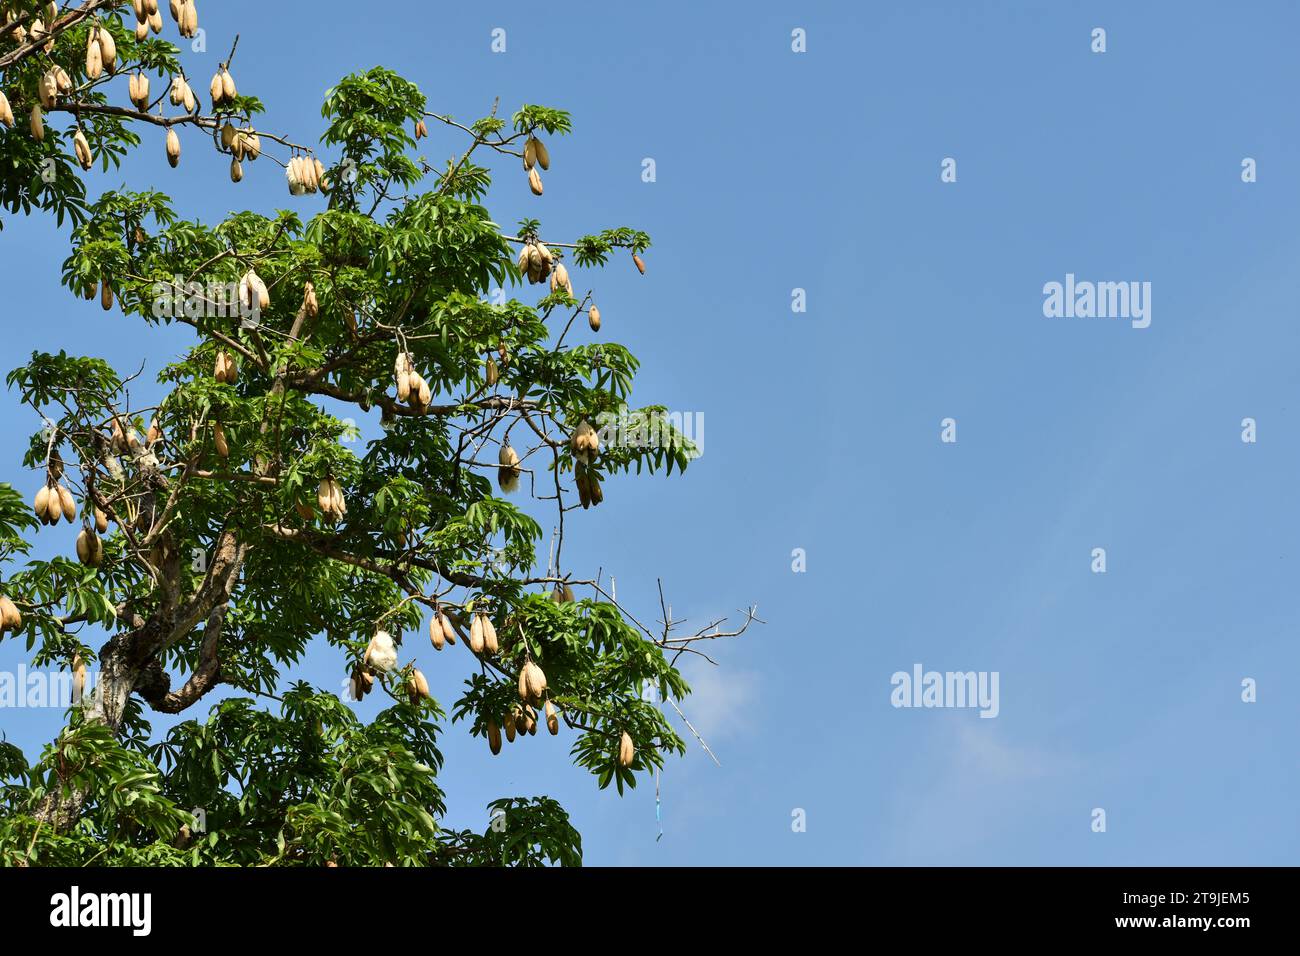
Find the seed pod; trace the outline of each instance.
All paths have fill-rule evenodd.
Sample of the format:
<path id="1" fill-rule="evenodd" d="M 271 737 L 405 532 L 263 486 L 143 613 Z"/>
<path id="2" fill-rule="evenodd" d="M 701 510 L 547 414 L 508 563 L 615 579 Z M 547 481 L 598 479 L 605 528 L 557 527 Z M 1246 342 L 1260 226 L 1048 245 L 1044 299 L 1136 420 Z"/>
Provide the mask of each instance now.
<path id="1" fill-rule="evenodd" d="M 518 692 L 522 701 L 534 703 L 540 703 L 546 690 L 547 685 L 544 673 L 539 666 L 528 660 L 521 669 L 518 682 Z"/>
<path id="2" fill-rule="evenodd" d="M 393 639 L 386 631 L 378 630 L 372 638 L 365 652 L 364 663 L 370 668 L 381 673 L 387 672 L 395 667 L 397 662 L 397 652 Z"/>
<path id="3" fill-rule="evenodd" d="M 188 38 L 192 38 L 196 35 L 198 27 L 197 18 L 197 11 L 194 0 L 189 0 L 189 2 L 183 3 L 181 7 L 181 17 L 180 26 L 182 35 Z M 160 15 L 158 20 L 161 21 Z"/>
<path id="4" fill-rule="evenodd" d="M 177 167 L 179 160 L 181 149 L 179 138 L 174 129 L 169 128 L 166 137 L 166 152 L 169 165 L 173 168 Z"/>
<path id="5" fill-rule="evenodd" d="M 531 706 L 525 705 L 522 712 L 526 722 L 526 730 L 529 735 L 536 736 L 537 728 L 536 712 Z"/>
<path id="6" fill-rule="evenodd" d="M 645 275 L 646 268 L 643 260 L 638 254 L 634 253 L 632 257 L 638 270 L 641 275 Z"/>
<path id="7" fill-rule="evenodd" d="M 575 460 L 589 465 L 599 448 L 599 438 L 589 422 L 582 420 L 575 430 L 571 439 L 571 447 Z"/>
<path id="8" fill-rule="evenodd" d="M 440 651 L 443 647 L 445 643 L 445 635 L 437 613 L 430 617 L 429 629 L 430 639 L 434 649 Z"/>
<path id="9" fill-rule="evenodd" d="M 516 725 L 518 717 L 518 710 L 507 713 L 503 719 L 503 726 L 507 742 L 514 742 L 516 735 Z"/>
<path id="10" fill-rule="evenodd" d="M 155 34 L 160 34 L 162 29 L 163 23 L 160 12 L 155 11 L 148 16 L 147 21 L 149 28 Z M 187 34 L 182 33 L 183 36 Z"/>
<path id="11" fill-rule="evenodd" d="M 169 8 L 173 21 L 179 24 L 182 13 L 183 0 L 169 0 Z"/>
<path id="12" fill-rule="evenodd" d="M 97 566 L 102 562 L 103 552 L 102 542 L 94 531 L 84 528 L 78 535 L 76 542 L 76 551 L 79 561 L 88 566 Z"/>
<path id="13" fill-rule="evenodd" d="M 519 487 L 521 471 L 518 466 L 520 460 L 515 450 L 507 444 L 502 446 L 499 455 L 498 481 L 502 492 L 509 493 L 516 491 Z"/>
<path id="14" fill-rule="evenodd" d="M 93 165 L 93 156 L 88 142 L 82 130 L 78 129 L 74 135 L 74 151 L 79 163 L 84 170 L 89 170 Z"/>
<path id="15" fill-rule="evenodd" d="M 600 312 L 597 306 L 593 304 L 589 309 L 589 326 L 593 332 L 598 332 L 600 328 L 601 322 Z"/>
<path id="16" fill-rule="evenodd" d="M 33 104 L 30 114 L 30 130 L 33 137 L 37 142 L 43 142 L 45 134 L 41 108 L 39 104 Z"/>
<path id="17" fill-rule="evenodd" d="M 103 75 L 103 62 L 101 48 L 97 40 L 97 34 L 101 32 L 99 28 L 95 28 L 90 31 L 87 47 L 85 63 L 85 73 L 90 80 L 97 80 Z"/>
<path id="18" fill-rule="evenodd" d="M 535 167 L 529 170 L 528 179 L 530 189 L 534 195 L 539 196 L 543 195 L 543 186 L 541 178 Z"/>
<path id="19" fill-rule="evenodd" d="M 324 192 L 328 192 L 329 186 L 325 168 L 321 160 L 317 158 L 312 158 L 313 178 L 317 187 Z"/>
<path id="20" fill-rule="evenodd" d="M 421 119 L 416 121 L 414 128 L 414 138 L 417 140 L 428 136 L 427 127 L 423 119 Z"/>
<path id="21" fill-rule="evenodd" d="M 96 531 L 100 534 L 106 533 L 108 529 L 108 521 L 107 517 L 103 511 L 96 507 L 94 510 L 94 519 Z"/>
<path id="22" fill-rule="evenodd" d="M 526 243 L 522 248 L 518 257 L 517 266 L 520 274 L 525 276 L 528 274 L 531 260 L 531 243 Z"/>
<path id="23" fill-rule="evenodd" d="M 228 69 L 223 69 L 220 75 L 221 76 L 222 92 L 224 100 L 228 102 L 235 100 L 237 93 L 236 83 Z"/>
<path id="24" fill-rule="evenodd" d="M 71 78 L 65 69 L 61 66 L 56 65 L 52 70 L 55 78 L 57 92 L 61 95 L 65 95 L 71 91 L 73 87 Z"/>
<path id="25" fill-rule="evenodd" d="M 496 655 L 499 651 L 498 635 L 490 618 L 485 613 L 483 616 L 483 630 L 484 648 L 489 655 Z"/>
<path id="26" fill-rule="evenodd" d="M 260 155 L 260 137 L 255 133 L 248 131 L 243 134 L 243 138 L 245 157 L 250 162 L 255 161 Z"/>
<path id="27" fill-rule="evenodd" d="M 114 296 L 112 288 L 107 279 L 103 278 L 100 283 L 100 296 L 101 306 L 103 310 L 107 311 L 111 310 L 113 306 Z"/>
<path id="28" fill-rule="evenodd" d="M 485 646 L 484 629 L 483 622 L 487 617 L 481 612 L 476 612 L 473 617 L 470 630 L 469 645 L 472 652 L 478 655 L 483 653 Z"/>
<path id="29" fill-rule="evenodd" d="M 45 519 L 49 497 L 51 490 L 49 485 L 42 485 L 36 494 L 33 503 L 34 512 L 38 518 Z"/>
<path id="30" fill-rule="evenodd" d="M 412 671 L 408 684 L 408 691 L 411 695 L 413 704 L 420 698 L 429 699 L 430 695 L 429 687 L 426 679 L 418 668 Z"/>
<path id="31" fill-rule="evenodd" d="M 144 5 L 144 0 L 132 0 L 133 13 L 135 13 L 137 20 L 147 20 L 148 12 Z"/>
<path id="32" fill-rule="evenodd" d="M 619 746 L 618 761 L 620 767 L 627 768 L 631 766 L 635 757 L 635 749 L 633 741 L 628 733 L 624 731 L 621 737 Z"/>
<path id="33" fill-rule="evenodd" d="M 536 161 L 542 170 L 549 170 L 550 162 L 549 151 L 541 140 L 533 139 Z"/>
<path id="34" fill-rule="evenodd" d="M 243 175 L 242 165 L 238 159 L 232 159 L 230 167 L 230 178 L 233 183 L 238 183 L 242 181 Z"/>
<path id="35" fill-rule="evenodd" d="M 559 288 L 564 288 L 571 298 L 573 295 L 572 284 L 566 268 L 562 263 L 556 263 L 552 278 L 552 291 L 558 291 Z"/>
<path id="36" fill-rule="evenodd" d="M 169 91 L 169 98 L 172 105 L 181 105 L 184 101 L 184 95 L 186 87 L 186 82 L 183 76 L 177 75 L 172 78 Z"/>
<path id="37" fill-rule="evenodd" d="M 335 514 L 341 517 L 346 514 L 347 510 L 346 503 L 340 484 L 335 480 L 331 480 L 331 496 L 332 508 Z"/>
<path id="38" fill-rule="evenodd" d="M 54 107 L 57 96 L 57 82 L 53 70 L 49 70 L 42 75 L 37 84 L 37 98 L 43 109 L 49 110 Z"/>
<path id="39" fill-rule="evenodd" d="M 3 91 L 0 91 L 0 123 L 9 128 L 13 126 L 14 122 L 14 115 L 10 104 Z"/>
<path id="40" fill-rule="evenodd" d="M 487 724 L 487 734 L 490 749 L 493 755 L 499 754 L 501 747 L 501 734 L 500 729 L 494 720 L 489 720 Z"/>
<path id="41" fill-rule="evenodd" d="M 322 479 L 319 484 L 317 502 L 320 509 L 327 517 L 333 514 L 332 490 L 330 479 Z"/>
<path id="42" fill-rule="evenodd" d="M 102 64 L 105 70 L 110 73 L 114 73 L 116 62 L 116 47 L 114 38 L 108 30 L 100 27 L 96 31 Z"/>
<path id="43" fill-rule="evenodd" d="M 135 26 L 135 38 L 138 43 L 147 39 L 149 31 L 149 26 L 147 18 L 138 21 Z"/>
<path id="44" fill-rule="evenodd" d="M 404 352 L 400 352 L 395 363 L 395 370 L 396 392 L 398 400 L 404 402 L 410 398 L 411 388 L 411 375 L 408 361 Z"/>
<path id="45" fill-rule="evenodd" d="M 224 430 L 220 422 L 214 422 L 214 443 L 217 455 L 224 459 L 229 457 L 229 447 L 225 435 Z"/>
<path id="46" fill-rule="evenodd" d="M 227 381 L 226 374 L 226 354 L 222 351 L 218 351 L 216 355 L 214 367 L 214 378 L 217 383 L 224 383 Z"/>
<path id="47" fill-rule="evenodd" d="M 133 76 L 135 87 L 133 91 L 132 99 L 138 109 L 142 111 L 146 109 L 148 105 L 150 96 L 150 85 L 148 76 L 143 73 L 138 73 Z"/>
<path id="48" fill-rule="evenodd" d="M 0 632 L 7 630 L 16 632 L 22 628 L 22 618 L 21 614 L 11 599 L 6 596 L 0 595 Z"/>
<path id="49" fill-rule="evenodd" d="M 64 485 L 56 485 L 55 488 L 58 496 L 61 512 L 64 518 L 70 523 L 74 521 L 77 513 L 75 501 L 70 491 Z"/>
<path id="50" fill-rule="evenodd" d="M 80 654 L 75 653 L 71 665 L 72 675 L 71 702 L 74 707 L 79 705 L 84 698 L 87 670 Z"/>
<path id="51" fill-rule="evenodd" d="M 310 319 L 315 319 L 319 313 L 319 305 L 313 283 L 309 279 L 304 286 L 304 295 L 302 307 L 305 316 Z"/>
<path id="52" fill-rule="evenodd" d="M 456 632 L 450 618 L 446 613 L 441 613 L 439 617 L 444 636 L 448 644 L 455 645 L 457 642 Z"/>
<path id="53" fill-rule="evenodd" d="M 222 75 L 219 70 L 211 79 L 209 89 L 210 99 L 214 108 L 220 106 L 224 99 L 224 87 L 222 79 Z"/>
<path id="54" fill-rule="evenodd" d="M 552 702 L 547 699 L 545 707 L 546 723 L 549 733 L 554 736 L 558 734 L 559 724 L 557 711 Z"/>
<path id="55" fill-rule="evenodd" d="M 488 358 L 486 365 L 486 383 L 488 387 L 494 387 L 497 383 L 499 379 L 499 369 L 494 359 Z"/>

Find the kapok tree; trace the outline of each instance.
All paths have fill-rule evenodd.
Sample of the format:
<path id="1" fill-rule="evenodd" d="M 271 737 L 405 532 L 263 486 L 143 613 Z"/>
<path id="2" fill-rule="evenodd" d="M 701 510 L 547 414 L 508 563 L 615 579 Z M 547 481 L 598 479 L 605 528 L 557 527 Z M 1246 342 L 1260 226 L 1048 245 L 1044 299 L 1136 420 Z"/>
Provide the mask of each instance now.
<path id="1" fill-rule="evenodd" d="M 34 498 L 0 485 L 0 625 L 29 648 L 34 666 L 71 669 L 78 698 L 91 669 L 95 686 L 33 766 L 15 746 L 0 743 L 0 856 L 7 864 L 474 864 L 580 862 L 582 846 L 563 809 L 546 797 L 502 797 L 502 824 L 477 833 L 443 829 L 438 734 L 468 731 L 496 753 L 528 736 L 566 735 L 571 761 L 621 790 L 685 745 L 643 688 L 670 702 L 689 693 L 675 663 L 700 642 L 740 634 L 720 621 L 680 634 L 667 611 L 652 629 L 628 613 L 598 574 L 570 567 L 564 548 L 565 521 L 595 518 L 609 474 L 686 468 L 694 450 L 658 407 L 629 408 L 636 359 L 624 348 L 573 329 L 601 326 L 590 291 L 575 292 L 573 267 L 594 269 L 629 254 L 643 272 L 647 235 L 621 227 L 557 243 L 533 219 L 504 235 L 480 203 L 491 180 L 483 156 L 524 164 L 534 194 L 551 159 L 545 142 L 571 129 L 566 112 L 532 105 L 463 125 L 429 110 L 418 88 L 387 69 L 347 77 L 326 95 L 323 143 L 333 160 L 285 159 L 291 194 L 326 194 L 329 207 L 305 220 L 297 211 L 234 214 L 215 227 L 176 218 L 162 192 L 110 192 L 78 208 L 63 284 L 151 325 L 181 323 L 194 329 L 194 346 L 158 374 L 160 400 L 132 402 L 132 380 L 98 358 L 38 352 L 7 381 L 38 418 L 24 462 L 37 476 Z M 328 641 L 349 694 L 280 680 L 318 634 Z M 464 151 L 436 173 L 411 157 L 429 122 L 466 136 Z M 252 101 L 234 100 L 212 127 L 214 149 L 248 154 Z M 464 672 L 464 693 L 444 709 L 411 659 Z M 599 426 L 610 418 L 654 423 L 657 443 L 625 442 Z M 17 565 L 44 523 L 66 555 Z M 186 713 L 221 686 L 202 712 L 155 739 L 148 715 Z M 365 724 L 347 697 L 386 694 L 392 702 Z M 488 296 L 489 289 L 516 287 L 534 302 Z M 106 137 L 126 151 L 132 135 L 122 126 Z M 129 68 L 136 48 L 127 36 L 116 51 Z"/>

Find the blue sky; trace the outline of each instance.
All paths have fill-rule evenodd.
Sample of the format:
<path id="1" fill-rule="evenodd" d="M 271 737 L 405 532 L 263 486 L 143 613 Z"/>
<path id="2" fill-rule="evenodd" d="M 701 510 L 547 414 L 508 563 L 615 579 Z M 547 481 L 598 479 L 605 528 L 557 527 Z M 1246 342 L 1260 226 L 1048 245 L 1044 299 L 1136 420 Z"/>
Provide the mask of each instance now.
<path id="1" fill-rule="evenodd" d="M 1296 611 L 1296 318 L 1300 137 L 1293 104 L 1300 11 L 1289 3 L 990 3 L 659 5 L 444 5 L 426 28 L 427 3 L 384 3 L 385 31 L 355 30 L 353 13 L 304 18 L 287 6 L 232 0 L 202 8 L 212 67 L 241 32 L 233 73 L 269 106 L 267 128 L 314 140 L 323 91 L 342 74 L 382 62 L 421 84 L 433 107 L 466 119 L 531 101 L 572 110 L 576 134 L 554 142 L 544 198 L 528 196 L 517 167 L 504 162 L 488 205 L 503 226 L 537 215 L 549 237 L 633 224 L 654 237 L 644 279 L 625 264 L 593 277 L 607 335 L 642 358 L 635 399 L 705 415 L 705 454 L 682 479 L 611 478 L 604 507 L 573 522 L 565 549 L 577 573 L 614 572 L 621 601 L 653 618 L 660 575 L 677 616 L 703 622 L 756 601 L 766 625 L 716 650 L 720 668 L 688 670 L 698 692 L 682 706 L 723 762 L 719 769 L 695 746 L 663 774 L 664 838 L 658 842 L 652 786 L 619 800 L 567 763 L 565 743 L 541 739 L 494 759 L 457 724 L 444 738 L 451 825 L 484 827 L 486 801 L 504 795 L 549 793 L 570 808 L 591 864 L 1293 864 L 1297 858 Z M 7 371 L 35 348 L 96 353 L 149 377 L 188 340 L 183 330 L 152 331 L 55 288 L 67 240 L 49 221 L 5 221 Z M 256 164 L 236 187 L 218 157 L 189 139 L 179 172 L 166 168 L 160 136 L 127 173 L 98 183 L 170 190 L 183 214 L 213 221 L 234 208 L 314 210 L 320 198 L 291 200 L 275 170 Z M 890 675 L 914 666 L 1000 673 L 1000 713 L 891 707 Z M 1070 273 L 1082 280 L 1151 282 L 1152 323 L 1044 317 L 1043 286 Z M 33 492 L 39 479 L 20 471 L 17 448 L 34 423 L 11 399 L 0 404 L 4 479 Z M 58 728 L 55 711 L 6 711 L 0 727 L 34 753 Z M 465 673 L 446 655 L 422 662 L 436 695 L 449 705 Z M 289 674 L 333 686 L 339 665 L 324 646 Z M 424 154 L 437 163 L 462 141 L 435 129 Z M 0 670 L 16 668 L 20 647 L 0 643 Z M 1242 158 L 1257 160 L 1258 182 L 1241 182 Z M 957 442 L 940 442 L 940 421 L 956 419 Z M 1242 679 L 1257 680 L 1258 702 L 1240 701 Z M 957 160 L 957 182 L 939 181 L 944 157 Z M 43 530 L 40 554 L 71 546 Z M 1244 417 L 1258 421 L 1258 442 L 1241 442 Z M 1095 547 L 1107 549 L 1107 573 L 1090 572 Z M 507 52 L 490 52 L 493 28 L 507 30 Z M 1090 52 L 1093 28 L 1107 30 L 1107 52 Z M 807 30 L 807 53 L 791 52 L 792 29 Z M 793 288 L 807 290 L 807 313 L 791 312 Z M 1091 831 L 1093 808 L 1106 809 L 1106 833 Z M 790 570 L 794 548 L 806 549 L 807 571 Z M 791 832 L 794 809 L 806 810 L 807 832 Z M 657 181 L 641 181 L 644 158 L 655 159 Z"/>

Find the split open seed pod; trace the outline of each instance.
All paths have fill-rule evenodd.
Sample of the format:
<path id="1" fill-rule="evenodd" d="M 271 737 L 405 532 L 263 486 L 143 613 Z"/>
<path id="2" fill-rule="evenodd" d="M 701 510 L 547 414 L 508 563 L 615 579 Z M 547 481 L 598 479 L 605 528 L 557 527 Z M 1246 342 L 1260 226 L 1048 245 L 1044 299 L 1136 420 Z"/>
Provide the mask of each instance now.
<path id="1" fill-rule="evenodd" d="M 521 472 L 519 465 L 519 457 L 515 450 L 508 444 L 504 444 L 499 453 L 498 483 L 502 491 L 508 493 L 516 491 L 519 487 Z"/>

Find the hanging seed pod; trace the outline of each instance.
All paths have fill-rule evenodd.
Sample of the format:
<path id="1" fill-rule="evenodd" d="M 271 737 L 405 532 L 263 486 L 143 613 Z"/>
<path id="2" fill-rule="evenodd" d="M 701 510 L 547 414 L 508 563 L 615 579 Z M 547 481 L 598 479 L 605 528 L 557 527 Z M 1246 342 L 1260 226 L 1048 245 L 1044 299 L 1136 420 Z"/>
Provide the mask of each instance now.
<path id="1" fill-rule="evenodd" d="M 42 75 L 37 84 L 37 99 L 43 109 L 49 110 L 54 107 L 57 97 L 57 81 L 53 70 L 49 70 Z"/>
<path id="2" fill-rule="evenodd" d="M 494 359 L 488 358 L 486 365 L 486 383 L 488 387 L 495 387 L 499 379 L 499 369 Z"/>
<path id="3" fill-rule="evenodd" d="M 445 635 L 437 611 L 430 617 L 429 631 L 431 643 L 435 650 L 441 651 L 445 643 Z"/>
<path id="4" fill-rule="evenodd" d="M 96 35 L 102 31 L 97 27 L 91 30 L 88 39 L 85 62 L 85 73 L 91 81 L 99 79 L 103 72 L 102 52 Z"/>
<path id="5" fill-rule="evenodd" d="M 346 515 L 347 511 L 346 503 L 341 486 L 337 481 L 331 479 L 331 496 L 332 508 L 335 514 L 340 517 Z"/>
<path id="6" fill-rule="evenodd" d="M 107 311 L 112 310 L 114 299 L 114 294 L 111 286 L 106 278 L 101 279 L 99 292 L 102 310 Z"/>
<path id="7" fill-rule="evenodd" d="M 508 444 L 504 444 L 499 453 L 498 483 L 503 493 L 511 493 L 517 490 L 520 484 L 521 470 L 518 465 L 520 460 L 515 450 Z"/>
<path id="8" fill-rule="evenodd" d="M 445 613 L 440 613 L 439 618 L 444 637 L 447 643 L 453 645 L 457 644 L 457 637 L 455 629 L 449 616 Z"/>
<path id="9" fill-rule="evenodd" d="M 229 447 L 226 439 L 224 430 L 220 422 L 214 422 L 214 443 L 216 452 L 219 457 L 224 459 L 229 457 Z"/>
<path id="10" fill-rule="evenodd" d="M 7 631 L 16 632 L 22 629 L 22 617 L 17 607 L 9 597 L 0 595 L 0 633 Z"/>
<path id="11" fill-rule="evenodd" d="M 517 709 L 506 714 L 503 719 L 503 728 L 507 742 L 513 743 L 516 737 L 516 726 L 518 715 Z"/>
<path id="12" fill-rule="evenodd" d="M 543 186 L 541 178 L 536 168 L 529 169 L 528 180 L 530 189 L 534 195 L 539 196 L 543 195 Z"/>
<path id="13" fill-rule="evenodd" d="M 532 170 L 536 163 L 536 140 L 530 136 L 525 143 L 523 154 L 523 165 L 525 170 Z"/>
<path id="14" fill-rule="evenodd" d="M 559 723 L 557 710 L 551 701 L 547 699 L 545 707 L 546 723 L 549 733 L 553 736 L 558 734 Z"/>
<path id="15" fill-rule="evenodd" d="M 94 510 L 94 520 L 97 533 L 102 534 L 106 533 L 108 529 L 108 521 L 107 517 L 103 511 L 96 507 Z"/>
<path id="16" fill-rule="evenodd" d="M 406 351 L 399 351 L 395 360 L 394 369 L 397 399 L 405 403 L 410 397 L 411 373 L 411 364 Z"/>
<path id="17" fill-rule="evenodd" d="M 631 766 L 635 757 L 635 749 L 633 741 L 630 735 L 624 730 L 620 740 L 618 756 L 618 762 L 621 767 L 626 769 Z"/>
<path id="18" fill-rule="evenodd" d="M 212 78 L 209 89 L 210 99 L 214 109 L 222 105 L 224 98 L 224 88 L 220 69 Z"/>
<path id="19" fill-rule="evenodd" d="M 493 755 L 499 754 L 501 749 L 501 734 L 500 729 L 494 720 L 489 720 L 487 724 L 487 734 L 490 749 Z"/>
<path id="20" fill-rule="evenodd" d="M 46 516 L 51 489 L 49 485 L 42 485 L 36 494 L 33 503 L 34 512 L 38 518 L 44 520 Z"/>
<path id="21" fill-rule="evenodd" d="M 471 651 L 477 655 L 481 655 L 485 649 L 484 628 L 483 623 L 487 616 L 480 612 L 476 612 L 473 617 L 470 630 L 469 644 Z"/>
<path id="22" fill-rule="evenodd" d="M 82 130 L 78 129 L 74 135 L 74 150 L 79 163 L 84 170 L 89 170 L 93 165 L 93 156 L 88 142 Z"/>
<path id="23" fill-rule="evenodd" d="M 408 684 L 408 693 L 413 704 L 418 702 L 421 699 L 430 699 L 430 690 L 426 679 L 420 670 L 418 669 L 413 669 Z"/>
<path id="24" fill-rule="evenodd" d="M 593 304 L 588 311 L 588 318 L 589 326 L 593 332 L 599 332 L 601 324 L 601 317 L 598 307 Z"/>
<path id="25" fill-rule="evenodd" d="M 228 122 L 222 125 L 220 137 L 222 148 L 226 150 L 231 150 L 235 142 L 237 133 L 236 128 Z"/>
<path id="26" fill-rule="evenodd" d="M 224 101 L 228 103 L 233 102 L 237 96 L 237 88 L 232 75 L 227 68 L 223 68 L 220 75 L 222 87 L 222 93 Z"/>
<path id="27" fill-rule="evenodd" d="M 250 162 L 255 161 L 260 155 L 260 137 L 255 133 L 248 131 L 243 133 L 243 138 L 245 157 Z"/>
<path id="28" fill-rule="evenodd" d="M 537 731 L 536 711 L 530 706 L 526 705 L 521 709 L 526 722 L 526 730 L 529 735 L 535 736 Z"/>
<path id="29" fill-rule="evenodd" d="M 74 707 L 80 705 L 84 697 L 87 674 L 87 669 L 79 653 L 75 653 L 71 665 L 72 677 L 71 702 Z"/>
<path id="30" fill-rule="evenodd" d="M 149 32 L 149 26 L 147 16 L 146 19 L 138 21 L 135 26 L 135 38 L 138 43 L 142 42 L 147 39 Z"/>
<path id="31" fill-rule="evenodd" d="M 187 84 L 183 76 L 178 75 L 172 78 L 169 91 L 169 98 L 172 105 L 181 105 L 184 101 L 184 96 Z"/>
<path id="32" fill-rule="evenodd" d="M 43 142 L 45 134 L 41 108 L 39 104 L 33 104 L 30 114 L 30 130 L 33 137 L 37 142 Z"/>
<path id="33" fill-rule="evenodd" d="M 64 485 L 55 485 L 58 497 L 60 509 L 63 517 L 70 523 L 75 520 L 77 512 L 75 501 L 70 491 Z"/>
<path id="34" fill-rule="evenodd" d="M 197 33 L 198 28 L 197 11 L 194 0 L 183 3 L 181 9 L 181 21 L 179 25 L 183 36 L 192 39 Z M 161 25 L 161 16 L 157 17 Z"/>
<path id="35" fill-rule="evenodd" d="M 73 85 L 71 78 L 65 69 L 61 66 L 57 65 L 51 70 L 55 78 L 56 88 L 59 95 L 65 95 L 71 92 Z"/>
<path id="36" fill-rule="evenodd" d="M 643 259 L 637 254 L 633 253 L 632 257 L 635 265 L 641 275 L 645 275 L 646 269 Z"/>
<path id="37" fill-rule="evenodd" d="M 319 313 L 319 305 L 313 283 L 309 279 L 304 286 L 304 294 L 302 308 L 305 316 L 309 319 L 315 319 Z"/>
<path id="38" fill-rule="evenodd" d="M 428 131 L 424 120 L 420 119 L 415 123 L 414 132 L 414 138 L 417 140 L 428 136 Z"/>
<path id="39" fill-rule="evenodd" d="M 328 517 L 333 515 L 332 487 L 329 479 L 322 479 L 318 486 L 318 495 L 317 500 L 318 506 L 322 513 Z"/>
<path id="40" fill-rule="evenodd" d="M 531 258 L 531 243 L 525 243 L 520 252 L 517 262 L 518 270 L 522 276 L 528 276 Z"/>
<path id="41" fill-rule="evenodd" d="M 150 30 L 155 34 L 160 34 L 163 26 L 163 21 L 160 13 L 156 11 L 147 17 L 147 23 Z M 188 36 L 193 37 L 192 33 Z"/>
<path id="42" fill-rule="evenodd" d="M 329 186 L 325 168 L 322 162 L 317 158 L 312 158 L 313 177 L 317 187 L 323 192 L 328 192 Z"/>
<path id="43" fill-rule="evenodd" d="M 102 563 L 103 555 L 103 545 L 98 535 L 93 530 L 83 529 L 78 535 L 76 542 L 76 552 L 79 560 L 82 564 L 93 567 L 98 566 Z"/>
<path id="44" fill-rule="evenodd" d="M 549 151 L 543 142 L 534 138 L 533 141 L 536 161 L 543 171 L 549 170 L 550 162 Z"/>
<path id="45" fill-rule="evenodd" d="M 599 451 L 599 437 L 588 421 L 582 420 L 575 430 L 571 439 L 571 448 L 573 455 L 576 460 L 588 465 Z"/>
<path id="46" fill-rule="evenodd" d="M 547 686 L 545 674 L 540 667 L 531 661 L 527 661 L 521 669 L 518 684 L 518 690 L 520 698 L 527 703 L 540 704 L 544 696 Z"/>
<path id="47" fill-rule="evenodd" d="M 233 183 L 239 183 L 243 177 L 243 171 L 241 163 L 238 159 L 232 159 L 230 167 L 230 178 Z"/>
<path id="48" fill-rule="evenodd" d="M 169 164 L 172 168 L 176 168 L 178 164 L 181 151 L 181 147 L 178 135 L 174 129 L 169 128 L 166 137 L 166 153 Z"/>
<path id="49" fill-rule="evenodd" d="M 485 613 L 483 616 L 483 633 L 484 647 L 488 655 L 496 655 L 499 651 L 499 644 L 497 632 L 490 618 Z"/>
<path id="50" fill-rule="evenodd" d="M 106 28 L 100 28 L 96 30 L 101 61 L 104 69 L 110 74 L 115 71 L 116 61 L 116 48 L 115 41 L 111 33 Z"/>
<path id="51" fill-rule="evenodd" d="M 378 630 L 372 638 L 365 652 L 364 661 L 367 667 L 381 673 L 385 673 L 393 669 L 397 662 L 397 651 L 393 639 L 386 631 Z"/>
<path id="52" fill-rule="evenodd" d="M 0 91 L 0 123 L 7 128 L 11 128 L 14 123 L 14 115 L 10 104 L 3 91 Z"/>

